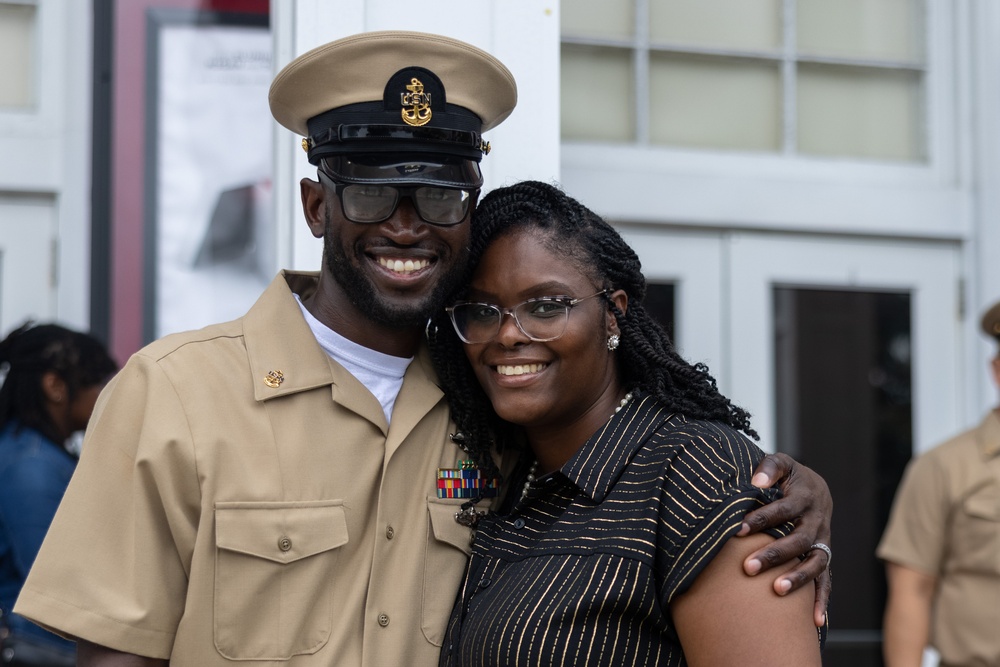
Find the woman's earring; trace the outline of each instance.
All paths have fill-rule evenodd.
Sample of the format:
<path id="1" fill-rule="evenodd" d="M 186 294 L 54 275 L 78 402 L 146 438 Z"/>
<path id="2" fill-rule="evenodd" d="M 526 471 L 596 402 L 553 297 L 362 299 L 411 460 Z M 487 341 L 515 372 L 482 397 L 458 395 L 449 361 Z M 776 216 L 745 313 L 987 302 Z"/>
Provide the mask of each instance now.
<path id="1" fill-rule="evenodd" d="M 612 334 L 608 339 L 607 343 L 607 347 L 609 351 L 615 351 L 619 346 L 620 342 L 620 338 L 618 334 Z"/>

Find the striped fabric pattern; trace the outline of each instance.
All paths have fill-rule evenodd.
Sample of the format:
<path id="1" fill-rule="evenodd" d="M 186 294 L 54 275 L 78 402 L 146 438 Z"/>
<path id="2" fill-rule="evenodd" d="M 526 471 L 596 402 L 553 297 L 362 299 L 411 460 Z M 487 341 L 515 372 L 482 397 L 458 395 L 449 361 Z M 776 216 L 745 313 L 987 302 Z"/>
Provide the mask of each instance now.
<path id="1" fill-rule="evenodd" d="M 667 411 L 654 397 L 641 396 L 612 418 L 562 469 L 535 482 L 529 494 L 506 515 L 489 515 L 479 525 L 471 559 L 442 649 L 441 665 L 686 665 L 669 613 L 670 600 L 685 591 L 729 537 L 738 531 L 745 513 L 772 500 L 773 491 L 761 491 L 750 484 L 752 470 L 764 454 L 747 437 L 720 423 L 692 420 Z"/>

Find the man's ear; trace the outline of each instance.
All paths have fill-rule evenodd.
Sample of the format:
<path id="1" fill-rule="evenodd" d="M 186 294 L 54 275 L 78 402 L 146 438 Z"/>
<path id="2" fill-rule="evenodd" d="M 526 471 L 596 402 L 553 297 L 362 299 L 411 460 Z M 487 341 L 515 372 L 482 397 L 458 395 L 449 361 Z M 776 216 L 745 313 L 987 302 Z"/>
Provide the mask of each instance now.
<path id="1" fill-rule="evenodd" d="M 304 177 L 300 182 L 300 194 L 304 216 L 313 236 L 317 238 L 323 238 L 326 224 L 326 217 L 325 213 L 327 192 L 322 183 Z"/>
<path id="2" fill-rule="evenodd" d="M 53 371 L 46 371 L 41 377 L 41 382 L 42 390 L 48 401 L 56 404 L 60 404 L 68 398 L 68 388 L 65 380 Z"/>
<path id="3" fill-rule="evenodd" d="M 620 289 L 611 293 L 609 297 L 612 302 L 622 313 L 627 313 L 628 303 L 628 296 L 625 291 Z M 620 329 L 618 325 L 617 320 L 613 312 L 609 309 L 607 313 L 609 333 L 620 334 Z"/>
<path id="4" fill-rule="evenodd" d="M 991 362 L 991 367 L 994 381 L 996 386 L 1000 389 L 1000 352 L 998 355 L 993 358 Z"/>

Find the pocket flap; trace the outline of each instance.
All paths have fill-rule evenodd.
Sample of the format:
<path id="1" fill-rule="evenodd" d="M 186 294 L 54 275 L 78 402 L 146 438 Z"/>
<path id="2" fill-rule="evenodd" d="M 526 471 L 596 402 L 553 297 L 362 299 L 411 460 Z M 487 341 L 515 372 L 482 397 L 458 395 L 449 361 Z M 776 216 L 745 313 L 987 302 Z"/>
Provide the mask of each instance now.
<path id="1" fill-rule="evenodd" d="M 457 523 L 454 515 L 461 510 L 461 503 L 430 497 L 428 501 L 428 508 L 433 534 L 436 540 L 453 546 L 468 555 L 471 555 L 471 547 L 472 529 Z"/>
<path id="2" fill-rule="evenodd" d="M 269 502 L 221 502 L 216 504 L 215 512 L 216 526 L 216 546 L 221 549 L 247 554 L 279 563 L 290 563 L 346 544 L 348 540 L 346 517 L 342 501 Z"/>

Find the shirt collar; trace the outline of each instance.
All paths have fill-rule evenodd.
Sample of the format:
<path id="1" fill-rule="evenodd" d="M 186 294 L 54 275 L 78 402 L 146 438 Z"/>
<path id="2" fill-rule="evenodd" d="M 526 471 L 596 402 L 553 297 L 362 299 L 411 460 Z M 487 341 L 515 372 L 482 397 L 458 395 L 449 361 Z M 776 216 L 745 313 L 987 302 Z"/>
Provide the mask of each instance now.
<path id="1" fill-rule="evenodd" d="M 651 435 L 673 414 L 652 395 L 639 395 L 618 412 L 582 446 L 580 450 L 562 467 L 561 473 L 576 485 L 595 502 L 602 502 L 636 452 Z"/>
<path id="2" fill-rule="evenodd" d="M 251 371 L 253 375 L 255 400 L 262 401 L 333 384 L 335 401 L 375 422 L 384 431 L 388 430 L 383 411 L 377 401 L 350 372 L 330 358 L 319 344 L 304 317 L 292 292 L 305 299 L 314 292 L 318 283 L 319 272 L 299 272 L 282 270 L 243 319 L 243 330 Z M 393 415 L 393 422 L 399 429 L 417 422 L 443 398 L 427 347 L 422 345 L 413 362 L 408 365 L 400 395 Z"/>
<path id="3" fill-rule="evenodd" d="M 304 298 L 314 291 L 318 282 L 318 273 L 281 271 L 243 319 L 243 331 L 253 378 L 255 399 L 261 401 L 334 383 L 334 370 L 326 354 L 317 342 L 292 295 L 293 291 Z"/>

